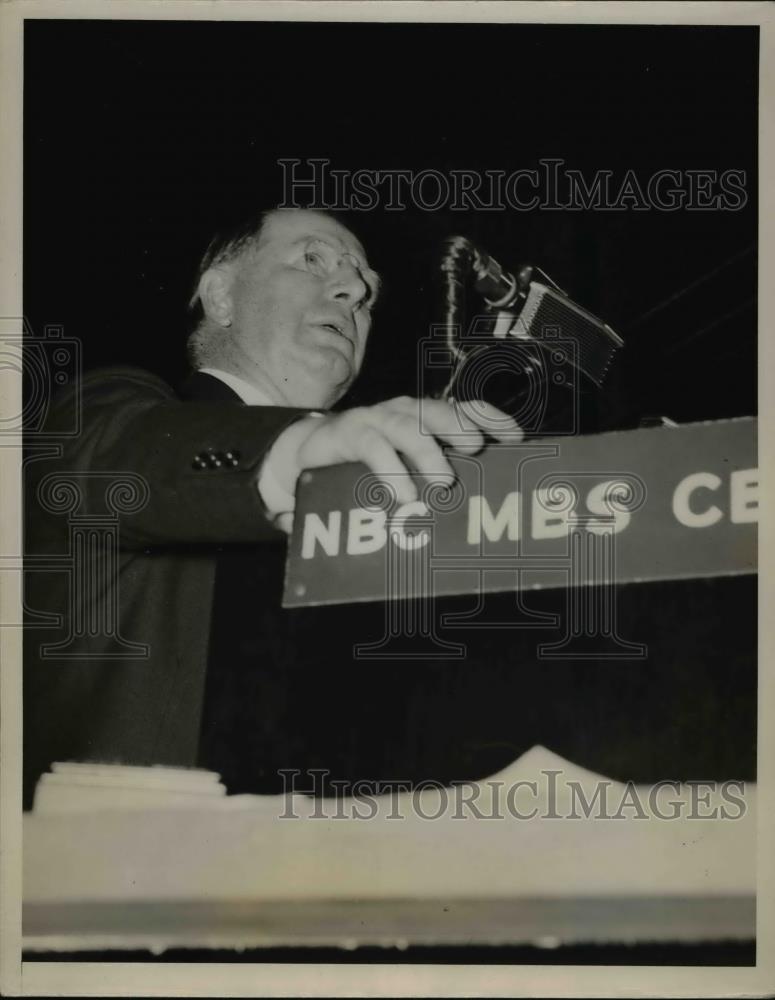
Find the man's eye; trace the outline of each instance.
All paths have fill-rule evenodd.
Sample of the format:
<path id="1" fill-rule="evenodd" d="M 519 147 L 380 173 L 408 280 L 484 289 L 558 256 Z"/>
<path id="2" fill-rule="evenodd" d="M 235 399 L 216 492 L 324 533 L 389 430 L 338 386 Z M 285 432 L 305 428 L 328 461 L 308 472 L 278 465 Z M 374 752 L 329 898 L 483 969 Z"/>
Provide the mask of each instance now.
<path id="1" fill-rule="evenodd" d="M 321 267 L 323 263 L 323 258 L 317 251 L 306 251 L 304 255 L 304 260 L 306 264 L 312 267 Z"/>

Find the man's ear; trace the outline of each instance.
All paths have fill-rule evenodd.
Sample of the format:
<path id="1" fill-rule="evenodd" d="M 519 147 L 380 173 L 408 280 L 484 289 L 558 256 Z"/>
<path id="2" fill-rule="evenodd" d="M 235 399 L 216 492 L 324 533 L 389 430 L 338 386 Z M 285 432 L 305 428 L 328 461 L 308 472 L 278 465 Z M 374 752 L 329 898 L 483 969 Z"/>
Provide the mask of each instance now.
<path id="1" fill-rule="evenodd" d="M 199 295 L 203 310 L 208 319 L 223 327 L 231 326 L 233 305 L 231 293 L 232 283 L 232 276 L 229 270 L 220 265 L 208 268 L 201 276 L 198 288 Z"/>

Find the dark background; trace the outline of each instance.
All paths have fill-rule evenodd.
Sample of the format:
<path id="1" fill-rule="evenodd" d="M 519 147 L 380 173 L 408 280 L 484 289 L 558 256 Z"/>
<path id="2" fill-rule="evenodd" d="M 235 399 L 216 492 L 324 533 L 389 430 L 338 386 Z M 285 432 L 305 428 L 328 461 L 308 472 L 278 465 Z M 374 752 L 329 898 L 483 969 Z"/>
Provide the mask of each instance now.
<path id="1" fill-rule="evenodd" d="M 281 199 L 279 158 L 326 157 L 334 169 L 514 169 L 535 167 L 539 158 L 560 157 L 592 178 L 596 170 L 635 171 L 644 184 L 657 169 L 744 170 L 748 202 L 742 211 L 371 212 L 356 218 L 373 263 L 385 276 L 386 290 L 355 399 L 367 401 L 416 390 L 417 341 L 439 315 L 432 292 L 441 239 L 456 232 L 473 237 L 506 265 L 534 261 L 627 341 L 606 390 L 612 425 L 633 426 L 645 414 L 664 414 L 682 422 L 756 413 L 757 28 L 31 21 L 25 26 L 25 311 L 34 331 L 55 323 L 83 341 L 86 366 L 130 362 L 174 379 L 183 374 L 187 300 L 196 264 L 213 230 L 239 205 L 271 205 Z M 543 631 L 468 632 L 465 663 L 351 663 L 352 643 L 378 637 L 385 610 L 377 605 L 359 607 L 356 626 L 350 608 L 313 609 L 284 616 L 281 646 L 297 680 L 286 717 L 277 715 L 277 757 L 281 767 L 295 761 L 293 746 L 313 749 L 313 763 L 339 775 L 458 779 L 492 774 L 538 741 L 579 764 L 616 778 L 752 778 L 755 774 L 756 662 L 756 580 L 745 578 L 619 587 L 619 633 L 625 640 L 649 642 L 648 661 L 535 664 L 535 646 L 554 637 Z M 514 595 L 491 595 L 494 620 L 513 615 Z M 564 592 L 530 595 L 534 611 L 556 610 Z M 244 589 L 249 610 L 262 601 L 258 580 Z M 461 611 L 466 601 L 449 600 L 443 609 Z"/>
<path id="2" fill-rule="evenodd" d="M 385 275 L 387 290 L 356 399 L 364 402 L 416 389 L 416 344 L 438 313 L 432 287 L 442 238 L 458 232 L 474 238 L 509 267 L 527 260 L 541 265 L 579 302 L 613 326 L 628 343 L 607 389 L 614 425 L 631 426 L 643 414 L 666 414 L 681 422 L 756 412 L 756 191 L 758 28 L 736 27 L 331 24 L 37 21 L 25 25 L 25 311 L 34 330 L 55 322 L 83 342 L 86 364 L 135 363 L 174 379 L 182 375 L 187 301 L 196 264 L 213 231 L 237 205 L 272 205 L 282 198 L 279 158 L 329 157 L 332 169 L 514 169 L 535 167 L 539 158 L 560 157 L 590 178 L 601 168 L 619 178 L 632 167 L 644 185 L 657 169 L 745 170 L 748 203 L 741 211 L 361 212 L 356 220 L 373 262 Z"/>

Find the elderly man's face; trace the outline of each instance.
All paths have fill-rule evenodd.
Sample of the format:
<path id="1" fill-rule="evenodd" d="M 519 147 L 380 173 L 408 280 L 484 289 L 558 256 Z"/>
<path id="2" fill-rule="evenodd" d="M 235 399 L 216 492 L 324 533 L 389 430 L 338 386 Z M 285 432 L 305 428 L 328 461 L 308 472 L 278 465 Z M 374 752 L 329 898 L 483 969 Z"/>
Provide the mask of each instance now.
<path id="1" fill-rule="evenodd" d="M 266 219 L 259 241 L 236 261 L 231 289 L 231 347 L 243 375 L 261 387 L 272 388 L 277 402 L 292 406 L 329 407 L 346 392 L 360 369 L 371 324 L 370 312 L 380 281 L 368 265 L 362 245 L 344 226 L 324 214 L 307 210 L 279 210 Z"/>

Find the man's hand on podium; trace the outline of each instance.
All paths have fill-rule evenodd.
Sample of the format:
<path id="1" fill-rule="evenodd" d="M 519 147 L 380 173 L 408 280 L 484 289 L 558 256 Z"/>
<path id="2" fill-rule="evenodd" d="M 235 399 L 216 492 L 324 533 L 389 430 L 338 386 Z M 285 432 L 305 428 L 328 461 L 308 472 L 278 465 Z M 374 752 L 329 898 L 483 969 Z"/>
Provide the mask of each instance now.
<path id="1" fill-rule="evenodd" d="M 400 504 L 417 500 L 417 489 L 409 473 L 409 465 L 431 483 L 450 486 L 456 476 L 441 447 L 445 444 L 464 454 L 475 454 L 483 448 L 487 437 L 504 442 L 519 442 L 523 433 L 510 416 L 481 400 L 459 403 L 402 396 L 371 406 L 348 409 L 339 413 L 304 418 L 287 428 L 276 441 L 265 464 L 280 487 L 290 495 L 294 494 L 297 478 L 303 470 L 350 462 L 363 462 L 393 492 Z"/>

